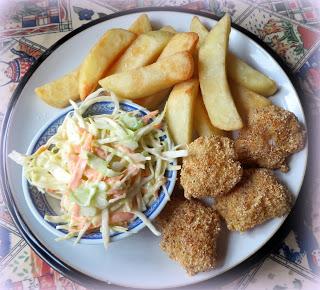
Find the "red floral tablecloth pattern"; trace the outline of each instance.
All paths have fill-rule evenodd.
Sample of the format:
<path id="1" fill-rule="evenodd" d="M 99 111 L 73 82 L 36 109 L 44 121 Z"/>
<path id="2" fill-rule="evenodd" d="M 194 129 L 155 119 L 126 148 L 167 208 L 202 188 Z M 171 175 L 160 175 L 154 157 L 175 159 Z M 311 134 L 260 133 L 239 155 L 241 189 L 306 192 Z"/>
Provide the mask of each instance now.
<path id="1" fill-rule="evenodd" d="M 320 117 L 320 0 L 226 0 L 206 1 L 140 0 L 135 1 L 113 0 L 106 1 L 100 0 L 14 0 L 8 1 L 0 0 L 0 122 L 1 122 L 14 89 L 35 60 L 51 45 L 74 29 L 90 21 L 118 11 L 141 7 L 160 6 L 175 6 L 209 12 L 219 16 L 227 12 L 231 14 L 233 22 L 252 32 L 270 46 L 287 64 L 298 82 L 300 97 L 304 107 L 308 123 L 310 151 L 309 169 L 306 178 L 306 185 L 303 189 L 303 207 L 299 212 L 300 216 L 292 225 L 290 232 L 279 248 L 275 249 L 252 268 L 245 270 L 231 283 L 219 284 L 219 288 L 228 289 L 318 289 L 320 261 L 320 217 L 319 213 L 320 199 L 319 155 L 316 151 L 319 147 Z M 20 235 L 12 222 L 0 191 L 0 289 L 39 289 L 43 290 L 64 289 L 85 289 L 57 273 L 35 255 Z M 209 281 L 187 289 L 213 289 L 214 285 Z"/>

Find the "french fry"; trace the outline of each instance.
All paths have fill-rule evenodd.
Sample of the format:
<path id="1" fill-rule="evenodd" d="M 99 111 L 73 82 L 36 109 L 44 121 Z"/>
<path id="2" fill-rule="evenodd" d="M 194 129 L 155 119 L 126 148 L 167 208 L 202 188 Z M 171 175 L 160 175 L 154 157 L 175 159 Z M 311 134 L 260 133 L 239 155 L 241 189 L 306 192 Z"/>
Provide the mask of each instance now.
<path id="1" fill-rule="evenodd" d="M 192 19 L 190 26 L 190 31 L 198 34 L 199 40 L 197 46 L 199 47 L 204 41 L 208 34 L 209 33 L 207 29 L 202 23 L 199 18 L 200 17 L 194 16 Z"/>
<path id="2" fill-rule="evenodd" d="M 136 99 L 135 102 L 136 103 L 146 108 L 151 111 L 158 109 L 159 107 L 165 99 L 166 98 L 169 96 L 171 89 L 172 88 L 168 88 L 168 89 L 163 90 L 152 95 L 147 97 Z"/>
<path id="3" fill-rule="evenodd" d="M 235 56 L 235 55 L 229 52 L 227 60 L 227 72 L 229 77 L 237 83 L 261 95 L 266 96 L 271 96 L 277 91 L 277 87 L 275 82 L 271 79 L 265 75 L 254 69 L 243 61 Z"/>
<path id="4" fill-rule="evenodd" d="M 165 117 L 167 122 L 169 131 L 172 137 L 175 144 L 189 144 L 192 140 L 193 126 L 194 104 L 196 98 L 198 94 L 199 88 L 199 81 L 196 79 L 192 79 L 175 85 L 170 94 L 167 102 L 166 109 Z"/>
<path id="5" fill-rule="evenodd" d="M 213 136 L 211 135 L 220 136 L 227 136 L 226 132 L 217 128 L 212 125 L 205 107 L 201 94 L 200 93 L 195 102 L 194 115 L 194 127 L 199 136 Z"/>
<path id="6" fill-rule="evenodd" d="M 268 106 L 272 104 L 272 103 L 269 99 L 235 83 L 229 82 L 234 101 L 239 112 L 243 120 L 245 121 L 250 113 L 254 111 L 255 109 Z"/>
<path id="7" fill-rule="evenodd" d="M 158 61 L 166 57 L 172 56 L 176 53 L 186 51 L 192 54 L 196 45 L 198 38 L 195 33 L 178 33 L 174 36 L 173 36 L 159 57 L 157 61 Z M 170 88 L 160 92 L 158 92 L 154 95 L 149 96 L 145 98 L 137 100 L 136 102 L 145 107 L 151 110 L 156 108 L 167 98 L 169 94 L 171 89 Z"/>
<path id="8" fill-rule="evenodd" d="M 193 64 L 194 66 L 192 55 L 186 52 L 180 52 L 148 66 L 143 67 L 109 76 L 99 81 L 99 84 L 105 89 L 113 92 L 121 98 L 128 99 L 133 99 L 142 98 L 153 94 L 165 89 L 169 88 L 178 83 L 188 79 L 193 75 Z"/>
<path id="9" fill-rule="evenodd" d="M 49 105 L 58 108 L 63 108 L 70 105 L 69 100 L 76 101 L 79 97 L 79 87 L 78 83 L 79 73 L 79 68 L 65 75 L 60 78 L 36 88 L 35 93 L 45 102 Z"/>
<path id="10" fill-rule="evenodd" d="M 174 35 L 162 52 L 158 59 L 159 60 L 172 55 L 178 52 L 186 51 L 192 54 L 194 50 L 198 40 L 198 36 L 196 33 L 190 32 L 184 32 L 182 33 L 178 33 Z"/>
<path id="11" fill-rule="evenodd" d="M 190 26 L 190 31 L 198 34 L 199 39 L 195 50 L 193 55 L 195 63 L 194 76 L 194 77 L 198 77 L 198 57 L 199 49 L 201 45 L 204 41 L 209 32 L 208 31 L 206 27 L 205 27 L 197 16 L 194 16 L 192 19 Z"/>
<path id="12" fill-rule="evenodd" d="M 132 24 L 128 30 L 138 35 L 145 33 L 146 33 L 152 30 L 152 27 L 149 18 L 147 14 L 141 14 Z"/>
<path id="13" fill-rule="evenodd" d="M 217 128 L 228 131 L 240 129 L 243 125 L 241 118 L 237 110 L 232 97 L 228 83 L 226 72 L 226 58 L 228 47 L 229 36 L 231 29 L 231 22 L 230 17 L 227 13 L 213 28 L 209 33 L 199 50 L 199 75 L 200 85 L 204 103 L 208 113 L 211 123 Z"/>
<path id="14" fill-rule="evenodd" d="M 227 71 L 228 77 L 232 78 L 236 82 L 241 85 L 255 92 L 264 96 L 270 96 L 274 94 L 277 90 L 276 83 L 268 77 L 253 68 L 249 65 L 244 62 L 233 54 L 229 52 L 227 58 Z M 194 16 L 191 22 L 190 31 L 198 33 L 199 41 L 197 47 L 201 45 L 209 32 L 205 26 L 201 22 L 198 17 Z M 195 66 L 195 75 L 197 71 L 197 66 Z M 195 56 L 195 63 L 197 59 L 197 56 Z"/>
<path id="15" fill-rule="evenodd" d="M 107 71 L 110 66 L 127 48 L 134 40 L 136 38 L 136 34 L 123 29 L 112 29 L 107 31 L 99 41 L 95 45 L 90 51 L 82 63 L 79 75 L 79 90 L 81 100 L 85 99 L 85 97 L 96 89 L 99 80 L 104 77 Z"/>
<path id="16" fill-rule="evenodd" d="M 106 75 L 109 75 L 134 69 L 151 64 L 158 58 L 164 48 L 173 36 L 172 32 L 157 30 L 159 31 L 151 31 L 144 34 L 139 35 L 136 39 L 123 54 L 111 68 Z"/>
<path id="17" fill-rule="evenodd" d="M 168 25 L 169 26 L 165 26 L 160 29 L 160 30 L 167 31 L 173 33 L 177 33 L 177 32 L 172 26 Z"/>

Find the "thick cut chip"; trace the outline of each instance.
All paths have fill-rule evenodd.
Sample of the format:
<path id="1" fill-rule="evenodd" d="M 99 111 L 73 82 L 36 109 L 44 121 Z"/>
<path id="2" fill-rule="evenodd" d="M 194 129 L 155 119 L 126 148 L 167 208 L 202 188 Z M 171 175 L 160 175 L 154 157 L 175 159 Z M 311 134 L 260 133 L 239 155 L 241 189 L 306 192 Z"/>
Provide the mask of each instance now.
<path id="1" fill-rule="evenodd" d="M 256 70 L 237 57 L 233 54 L 229 52 L 227 60 L 227 72 L 229 77 L 237 83 L 261 95 L 266 96 L 271 96 L 277 91 L 277 87 L 275 82 L 271 79 L 265 75 Z"/>
<path id="2" fill-rule="evenodd" d="M 219 238 L 222 226 L 219 215 L 216 211 L 196 200 L 186 200 L 174 198 L 167 205 L 158 217 L 156 222 L 160 227 L 162 231 L 162 236 L 160 244 L 161 249 L 168 254 L 170 258 L 178 262 L 185 268 L 189 275 L 194 275 L 198 273 L 212 269 L 217 265 L 218 261 L 217 253 Z"/>
<path id="3" fill-rule="evenodd" d="M 198 34 L 199 39 L 195 50 L 193 56 L 194 56 L 195 66 L 194 73 L 194 77 L 198 77 L 198 57 L 199 49 L 201 45 L 204 41 L 209 32 L 208 32 L 207 28 L 203 25 L 197 16 L 194 16 L 192 19 L 190 26 L 190 31 Z"/>
<path id="4" fill-rule="evenodd" d="M 65 75 L 60 78 L 35 89 L 35 93 L 45 102 L 49 105 L 58 108 L 62 108 L 70 105 L 69 99 L 75 101 L 79 98 L 79 86 L 78 82 L 79 74 L 79 68 L 70 73 Z"/>
<path id="5" fill-rule="evenodd" d="M 198 40 L 198 36 L 196 33 L 190 32 L 186 32 L 182 33 L 178 33 L 174 35 L 162 52 L 158 59 L 159 60 L 160 60 L 167 57 L 179 52 L 186 51 L 192 54 L 196 46 Z"/>
<path id="6" fill-rule="evenodd" d="M 179 84 L 175 85 L 170 94 L 167 102 L 166 109 L 166 115 L 165 115 L 168 126 L 169 131 L 176 145 L 177 144 L 188 144 L 192 141 L 193 125 L 193 121 L 194 103 L 199 91 L 199 83 L 197 79 L 192 79 Z"/>
<path id="7" fill-rule="evenodd" d="M 177 33 L 177 32 L 172 26 L 168 25 L 169 26 L 165 26 L 160 29 L 160 30 L 167 31 L 173 33 Z"/>
<path id="8" fill-rule="evenodd" d="M 171 91 L 171 88 L 168 88 L 152 95 L 147 97 L 136 99 L 135 102 L 136 103 L 152 111 L 158 109 L 159 107 L 163 102 L 169 95 Z"/>
<path id="9" fill-rule="evenodd" d="M 287 188 L 279 182 L 273 172 L 267 169 L 248 169 L 244 171 L 244 176 L 240 183 L 230 192 L 226 196 L 217 197 L 215 200 L 215 207 L 226 221 L 228 229 L 232 231 L 246 231 L 272 218 L 280 217 L 288 213 L 292 204 L 292 198 Z"/>
<path id="10" fill-rule="evenodd" d="M 162 59 L 173 55 L 179 52 L 188 52 L 192 54 L 194 51 L 198 38 L 194 33 L 179 33 L 172 37 L 171 39 L 161 54 L 157 61 Z M 161 92 L 157 92 L 156 94 L 137 100 L 137 104 L 138 103 L 147 108 L 151 110 L 158 108 L 161 103 L 168 97 L 171 90 L 171 87 Z"/>
<path id="11" fill-rule="evenodd" d="M 249 114 L 253 112 L 258 108 L 260 108 L 268 106 L 272 104 L 270 100 L 265 97 L 254 92 L 242 86 L 232 82 L 229 82 L 234 101 L 239 112 L 241 116 L 244 121 L 248 118 Z"/>
<path id="12" fill-rule="evenodd" d="M 204 41 L 208 34 L 208 31 L 206 27 L 205 27 L 197 16 L 194 16 L 192 19 L 190 26 L 190 31 L 198 34 L 199 38 L 198 45 L 197 44 L 198 48 Z"/>
<path id="13" fill-rule="evenodd" d="M 159 31 L 151 31 L 147 33 L 139 35 L 137 38 L 111 68 L 107 74 L 109 75 L 134 69 L 151 64 L 158 58 L 164 48 L 170 40 L 174 34 L 166 31 L 157 30 Z"/>
<path id="14" fill-rule="evenodd" d="M 133 22 L 129 29 L 129 31 L 130 31 L 138 35 L 145 33 L 146 33 L 152 30 L 152 27 L 149 18 L 147 14 L 142 14 Z"/>
<path id="15" fill-rule="evenodd" d="M 158 92 L 171 87 L 176 84 L 190 78 L 193 73 L 193 64 L 194 66 L 192 55 L 186 52 L 180 52 L 148 66 L 109 76 L 99 81 L 99 83 L 103 88 L 116 94 L 119 98 L 132 99 L 142 98 Z"/>
<path id="16" fill-rule="evenodd" d="M 95 45 L 90 51 L 88 55 L 85 58 L 81 66 L 79 77 L 79 89 L 80 97 L 82 100 L 86 98 L 86 96 L 95 90 L 97 86 L 100 79 L 103 78 L 113 62 L 123 53 L 134 40 L 136 38 L 136 34 L 126 30 L 122 29 L 112 29 L 107 31 L 99 41 Z"/>
<path id="17" fill-rule="evenodd" d="M 211 124 L 206 108 L 205 108 L 201 94 L 199 94 L 199 95 L 195 102 L 194 115 L 194 127 L 199 136 L 210 136 L 214 135 L 219 136 L 227 136 L 226 132 L 215 127 Z"/>
<path id="18" fill-rule="evenodd" d="M 211 123 L 217 128 L 228 131 L 240 129 L 243 125 L 241 118 L 237 110 L 232 97 L 229 86 L 226 73 L 226 56 L 228 48 L 228 44 L 231 27 L 231 23 L 230 16 L 226 14 L 212 29 L 201 46 L 199 52 L 199 75 L 200 85 L 204 103 L 208 113 Z"/>
<path id="19" fill-rule="evenodd" d="M 276 92 L 277 88 L 275 82 L 265 75 L 256 70 L 238 58 L 233 54 L 229 52 L 227 59 L 227 71 L 228 77 L 230 77 L 239 84 L 255 92 L 264 96 L 268 96 L 272 95 Z M 202 43 L 203 43 L 208 33 L 207 29 L 201 22 L 198 17 L 194 16 L 192 20 L 190 27 L 190 31 L 198 33 L 199 39 L 197 47 L 198 49 Z M 198 56 L 196 52 L 194 56 L 196 61 Z M 195 75 L 197 72 L 197 66 L 195 66 Z"/>

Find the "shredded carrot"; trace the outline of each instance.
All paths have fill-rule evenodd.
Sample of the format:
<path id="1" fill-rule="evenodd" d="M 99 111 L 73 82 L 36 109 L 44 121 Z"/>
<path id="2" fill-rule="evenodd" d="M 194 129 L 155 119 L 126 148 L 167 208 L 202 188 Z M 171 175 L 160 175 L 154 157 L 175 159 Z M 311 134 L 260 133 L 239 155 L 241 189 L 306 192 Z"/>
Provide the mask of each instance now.
<path id="1" fill-rule="evenodd" d="M 134 216 L 134 214 L 127 212 L 114 212 L 116 213 L 112 213 L 110 217 L 110 224 L 118 224 L 118 223 L 130 221 Z"/>
<path id="2" fill-rule="evenodd" d="M 93 137 L 91 134 L 87 134 L 87 136 L 85 140 L 83 147 L 82 145 L 82 150 L 90 151 L 91 147 L 91 145 Z"/>
<path id="3" fill-rule="evenodd" d="M 73 145 L 72 148 L 74 152 L 79 154 L 81 150 L 81 145 Z"/>
<path id="4" fill-rule="evenodd" d="M 154 110 L 156 111 L 153 111 L 149 113 L 143 117 L 142 116 L 142 120 L 145 124 L 149 122 L 149 120 L 154 118 L 159 112 L 159 110 Z"/>
<path id="5" fill-rule="evenodd" d="M 108 183 L 112 183 L 111 184 L 121 180 L 124 176 L 123 174 L 120 175 L 112 177 L 105 177 L 103 180 Z"/>
<path id="6" fill-rule="evenodd" d="M 106 158 L 108 155 L 109 154 L 102 149 L 98 147 L 95 147 L 94 150 L 95 154 L 99 157 L 103 159 L 107 159 Z"/>
<path id="7" fill-rule="evenodd" d="M 133 175 L 131 176 L 137 175 L 140 171 L 140 169 L 136 166 L 133 164 L 129 164 L 127 171 L 128 176 L 129 175 Z"/>
<path id="8" fill-rule="evenodd" d="M 87 132 L 87 130 L 81 127 L 79 127 L 79 133 L 82 134 L 86 134 Z"/>
<path id="9" fill-rule="evenodd" d="M 72 208 L 72 212 L 71 215 L 75 217 L 79 217 L 80 215 L 80 206 L 76 203 L 75 202 Z"/>
<path id="10" fill-rule="evenodd" d="M 115 147 L 124 153 L 131 154 L 129 153 L 134 153 L 134 151 L 130 148 L 126 146 L 122 145 L 116 145 Z"/>
<path id="11" fill-rule="evenodd" d="M 71 190 L 75 190 L 78 187 L 81 182 L 82 177 L 87 164 L 87 159 L 82 159 L 84 158 L 79 157 L 76 165 L 74 169 L 70 184 L 69 183 L 69 187 Z"/>
<path id="12" fill-rule="evenodd" d="M 73 169 L 73 173 L 69 187 L 72 191 L 73 190 L 77 188 L 81 182 L 81 180 L 87 165 L 87 159 L 83 158 L 79 155 L 76 164 Z M 81 148 L 81 152 L 85 151 L 89 151 L 91 147 L 92 139 L 93 136 L 90 134 L 84 133 L 87 134 L 83 145 Z"/>
<path id="13" fill-rule="evenodd" d="M 116 197 L 120 196 L 126 193 L 126 192 L 125 190 L 117 189 L 112 189 L 108 191 L 107 190 L 107 195 L 112 195 Z"/>
<path id="14" fill-rule="evenodd" d="M 148 169 L 145 169 L 141 171 L 141 177 L 145 177 L 149 176 L 150 173 Z"/>
<path id="15" fill-rule="evenodd" d="M 71 172 L 73 172 L 76 166 L 78 160 L 78 156 L 75 154 L 70 154 L 69 157 L 68 164 L 67 162 L 68 168 L 68 170 Z"/>
<path id="16" fill-rule="evenodd" d="M 84 174 L 88 179 L 90 181 L 100 181 L 102 178 L 103 177 L 101 173 L 96 170 L 92 168 L 86 168 L 84 172 Z"/>

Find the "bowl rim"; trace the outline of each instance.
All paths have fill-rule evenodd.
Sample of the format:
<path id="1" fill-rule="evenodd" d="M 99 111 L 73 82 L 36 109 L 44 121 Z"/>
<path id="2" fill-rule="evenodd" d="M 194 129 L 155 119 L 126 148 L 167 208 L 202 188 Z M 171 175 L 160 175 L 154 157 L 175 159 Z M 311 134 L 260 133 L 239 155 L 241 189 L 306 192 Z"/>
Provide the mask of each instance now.
<path id="1" fill-rule="evenodd" d="M 25 177 L 23 169 L 22 176 L 22 184 L 23 192 L 26 202 L 37 221 L 45 228 L 58 237 L 63 237 L 66 235 L 61 231 L 56 229 L 53 224 L 46 221 L 39 212 L 31 197 L 31 193 L 29 189 L 29 185 L 32 186 Z M 26 154 L 29 155 L 33 152 L 37 143 L 42 136 L 48 129 L 52 125 L 58 120 L 63 117 L 63 121 L 69 113 L 74 111 L 74 109 L 71 105 L 58 112 L 59 113 L 54 116 L 44 124 L 37 132 L 32 139 L 28 147 Z M 137 217 L 135 218 L 141 221 L 133 228 L 125 232 L 118 234 L 114 236 L 110 236 L 110 242 L 114 242 L 130 236 L 137 233 L 141 230 L 147 226 Z M 158 205 L 150 215 L 148 219 L 152 221 L 158 216 L 169 200 L 168 198 L 163 197 L 160 201 Z M 171 176 L 166 180 L 170 183 L 167 189 L 169 197 L 170 197 L 174 189 L 177 177 L 177 170 L 169 170 L 172 172 Z M 146 114 L 150 112 L 149 110 L 135 103 L 130 100 L 119 100 L 119 103 L 122 104 L 129 105 Z M 79 243 L 86 244 L 102 244 L 104 239 L 100 238 L 88 238 L 84 237 L 80 239 Z M 102 103 L 113 102 L 112 100 L 105 100 L 96 103 Z M 173 165 L 177 165 L 177 159 L 173 160 Z M 166 137 L 171 139 L 171 137 L 166 133 Z M 74 238 L 69 239 L 74 242 L 75 238 Z"/>

